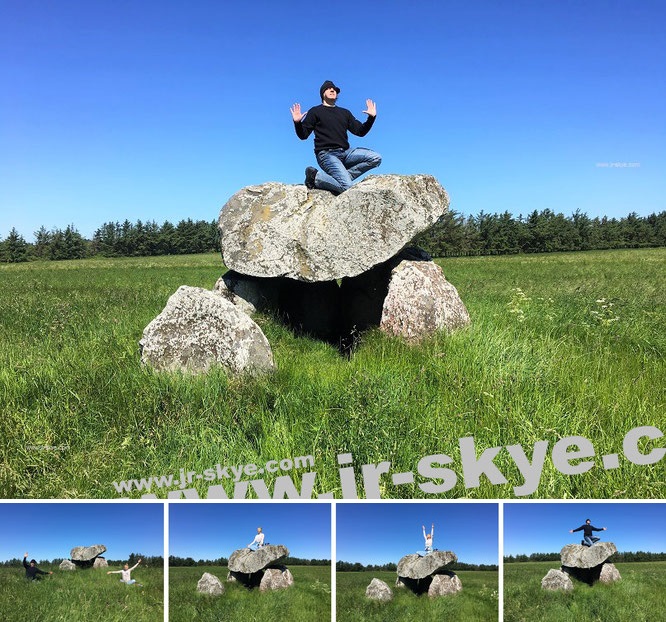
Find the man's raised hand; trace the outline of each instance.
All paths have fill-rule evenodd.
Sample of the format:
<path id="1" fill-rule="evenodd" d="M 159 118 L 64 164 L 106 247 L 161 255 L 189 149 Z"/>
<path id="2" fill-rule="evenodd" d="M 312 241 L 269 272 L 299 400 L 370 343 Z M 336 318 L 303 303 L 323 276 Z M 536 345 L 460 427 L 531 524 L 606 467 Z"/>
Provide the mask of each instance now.
<path id="1" fill-rule="evenodd" d="M 301 113 L 301 107 L 299 103 L 295 103 L 290 109 L 292 116 L 294 122 L 300 122 L 304 116 L 305 115 Z"/>
<path id="2" fill-rule="evenodd" d="M 367 109 L 362 111 L 370 116 L 375 117 L 376 115 L 376 103 L 370 99 L 366 99 L 366 108 Z"/>

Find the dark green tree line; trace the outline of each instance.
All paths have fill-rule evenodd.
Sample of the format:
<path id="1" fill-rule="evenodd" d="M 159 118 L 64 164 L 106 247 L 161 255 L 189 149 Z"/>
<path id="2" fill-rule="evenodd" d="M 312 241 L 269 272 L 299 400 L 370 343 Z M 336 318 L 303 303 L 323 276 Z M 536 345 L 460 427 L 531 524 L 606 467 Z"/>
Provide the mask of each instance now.
<path id="1" fill-rule="evenodd" d="M 602 217 L 591 218 L 577 210 L 569 217 L 546 209 L 515 218 L 508 212 L 497 214 L 480 213 L 476 216 L 465 217 L 451 210 L 444 215 L 428 230 L 412 240 L 435 257 L 466 255 L 487 255 L 521 253 L 534 253 L 666 246 L 666 211 L 640 218 L 634 211 L 622 219 Z M 218 222 L 186 219 L 175 225 L 167 221 L 159 226 L 155 221 L 109 222 L 100 226 L 89 241 L 84 239 L 74 226 L 49 231 L 43 226 L 34 233 L 34 243 L 28 243 L 13 227 L 5 239 L 0 241 L 0 261 L 13 263 L 38 259 L 43 260 L 75 259 L 94 256 L 117 257 L 193 254 L 220 251 Z"/>

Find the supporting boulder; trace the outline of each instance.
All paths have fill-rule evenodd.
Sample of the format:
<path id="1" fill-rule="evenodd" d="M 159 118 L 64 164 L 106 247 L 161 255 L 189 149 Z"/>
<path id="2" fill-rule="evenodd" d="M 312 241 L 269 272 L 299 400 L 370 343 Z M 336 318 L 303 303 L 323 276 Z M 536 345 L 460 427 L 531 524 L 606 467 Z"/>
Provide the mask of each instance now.
<path id="1" fill-rule="evenodd" d="M 541 582 L 542 589 L 553 591 L 569 591 L 573 590 L 573 584 L 568 574 L 556 569 L 550 569 Z"/>
<path id="2" fill-rule="evenodd" d="M 452 572 L 434 575 L 428 589 L 428 597 L 434 597 L 447 596 L 458 593 L 462 590 L 462 584 L 458 576 Z"/>
<path id="3" fill-rule="evenodd" d="M 259 326 L 248 316 L 218 294 L 197 287 L 181 286 L 169 299 L 163 311 L 145 328 L 140 342 L 142 362 L 162 371 L 181 371 L 193 373 L 207 372 L 212 366 L 221 366 L 235 373 L 272 371 L 275 367 L 270 346 Z"/>
<path id="4" fill-rule="evenodd" d="M 201 593 L 213 595 L 220 595 L 224 593 L 225 589 L 218 577 L 210 573 L 205 572 L 197 583 L 197 591 Z"/>
<path id="5" fill-rule="evenodd" d="M 293 585 L 294 581 L 292 574 L 286 567 L 281 568 L 267 568 L 264 573 L 259 585 L 259 590 L 263 592 L 271 590 L 285 589 Z"/>
<path id="6" fill-rule="evenodd" d="M 384 602 L 389 601 L 393 599 L 393 593 L 388 585 L 383 581 L 374 577 L 368 586 L 367 586 L 365 594 L 368 599 Z"/>

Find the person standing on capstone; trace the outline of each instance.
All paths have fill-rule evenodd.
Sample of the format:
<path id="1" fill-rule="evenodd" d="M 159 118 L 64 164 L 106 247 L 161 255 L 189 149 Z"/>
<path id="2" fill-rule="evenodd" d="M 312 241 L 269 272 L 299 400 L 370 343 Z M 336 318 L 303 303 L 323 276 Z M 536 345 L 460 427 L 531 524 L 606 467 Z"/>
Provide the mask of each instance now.
<path id="1" fill-rule="evenodd" d="M 422 528 L 424 540 L 424 548 L 426 555 L 432 552 L 433 550 L 434 526 L 434 522 L 431 526 L 431 532 L 428 534 L 423 524 Z"/>
<path id="2" fill-rule="evenodd" d="M 44 575 L 51 575 L 54 573 L 50 571 L 49 572 L 43 571 L 36 567 L 36 559 L 32 559 L 28 565 L 28 561 L 27 563 L 28 552 L 25 552 L 23 560 L 23 565 L 25 569 L 25 579 L 32 581 L 38 580 L 37 574 Z"/>
<path id="3" fill-rule="evenodd" d="M 600 538 L 592 535 L 594 531 L 604 531 L 608 528 L 605 527 L 601 528 L 597 528 L 591 525 L 591 521 L 588 517 L 583 525 L 575 529 L 568 531 L 572 533 L 583 530 L 584 540 L 583 545 L 590 547 L 600 540 Z"/>
<path id="4" fill-rule="evenodd" d="M 263 547 L 264 543 L 264 538 L 265 536 L 263 532 L 261 527 L 257 527 L 257 533 L 255 536 L 253 541 L 246 547 L 253 551 Z"/>
<path id="5" fill-rule="evenodd" d="M 307 188 L 327 190 L 337 195 L 351 187 L 355 179 L 367 171 L 380 165 L 382 156 L 367 148 L 350 148 L 347 132 L 363 138 L 369 131 L 376 120 L 376 103 L 370 99 L 366 99 L 366 108 L 363 112 L 369 116 L 362 124 L 350 111 L 337 105 L 340 88 L 328 79 L 320 86 L 320 96 L 322 103 L 302 113 L 300 103 L 295 103 L 290 109 L 297 136 L 305 141 L 314 130 L 314 149 L 316 158 L 322 170 L 311 167 L 306 168 L 305 184 Z"/>
<path id="6" fill-rule="evenodd" d="M 122 578 L 119 580 L 127 585 L 131 585 L 135 584 L 143 588 L 143 585 L 139 583 L 135 580 L 131 578 L 131 572 L 138 567 L 142 560 L 141 557 L 134 566 L 130 568 L 128 563 L 125 564 L 122 570 L 111 571 L 107 571 L 107 575 L 111 574 L 120 573 Z"/>

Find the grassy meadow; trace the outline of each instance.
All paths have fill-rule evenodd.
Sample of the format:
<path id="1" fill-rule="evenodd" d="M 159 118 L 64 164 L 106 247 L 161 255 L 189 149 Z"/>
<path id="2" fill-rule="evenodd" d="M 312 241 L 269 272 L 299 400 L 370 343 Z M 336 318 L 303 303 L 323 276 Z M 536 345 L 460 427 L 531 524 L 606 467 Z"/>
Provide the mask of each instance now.
<path id="1" fill-rule="evenodd" d="M 226 622 L 282 619 L 297 622 L 325 622 L 331 619 L 331 566 L 289 566 L 295 583 L 287 589 L 261 593 L 258 589 L 248 589 L 237 583 L 226 583 L 228 568 L 219 566 L 199 567 L 172 567 L 169 571 L 169 622 L 217 622 L 222 619 Z M 197 583 L 205 571 L 218 577 L 225 586 L 225 593 L 216 597 L 196 592 Z"/>
<path id="2" fill-rule="evenodd" d="M 419 459 L 432 454 L 448 454 L 458 482 L 440 497 L 513 498 L 524 479 L 505 449 L 493 461 L 509 482 L 495 485 L 482 475 L 478 484 L 463 479 L 458 438 L 474 436 L 477 456 L 487 448 L 520 444 L 531 461 L 535 441 L 547 441 L 549 450 L 563 437 L 581 435 L 594 443 L 596 466 L 585 474 L 565 475 L 554 468 L 549 452 L 534 498 L 665 498 L 664 464 L 634 465 L 622 456 L 623 435 L 636 426 L 664 426 L 666 379 L 666 248 L 496 257 L 449 258 L 438 261 L 469 309 L 472 326 L 449 336 L 441 333 L 415 348 L 375 331 L 366 334 L 350 360 L 329 345 L 294 335 L 266 315 L 256 318 L 272 345 L 278 372 L 261 378 L 229 377 L 220 369 L 199 377 L 158 374 L 140 365 L 138 342 L 145 326 L 162 310 L 168 297 L 182 284 L 211 288 L 224 269 L 218 255 L 104 259 L 0 265 L 0 437 L 0 498 L 92 498 L 139 497 L 142 492 L 118 493 L 112 482 L 178 473 L 181 468 L 200 474 L 216 465 L 241 465 L 314 455 L 316 475 L 313 495 L 329 492 L 342 497 L 337 454 L 352 453 L 360 496 L 365 496 L 360 465 L 389 461 L 391 473 L 416 472 Z M 414 483 L 395 485 L 386 474 L 378 487 L 383 498 L 430 498 L 418 485 L 431 480 L 416 474 Z M 192 482 L 203 499 L 210 483 L 222 483 L 231 497 L 234 481 Z M 618 469 L 603 470 L 601 455 L 620 453 Z M 290 474 L 300 488 L 300 471 L 264 475 L 269 492 L 277 476 Z M 663 438 L 641 443 L 643 453 L 664 445 Z M 161 499 L 167 491 L 151 489 Z"/>
<path id="3" fill-rule="evenodd" d="M 623 579 L 607 586 L 596 582 L 593 586 L 574 580 L 574 591 L 566 593 L 541 590 L 541 580 L 551 568 L 558 568 L 557 562 L 528 562 L 504 564 L 504 622 L 531 622 L 536 619 L 542 622 L 647 622 L 666 619 L 666 602 L 663 597 L 666 584 L 666 562 L 636 562 L 615 564 Z"/>
<path id="4" fill-rule="evenodd" d="M 362 572 L 337 572 L 336 577 L 336 622 L 384 622 L 389 620 L 404 622 L 438 622 L 442 620 L 450 620 L 470 622 L 495 622 L 498 618 L 498 573 L 490 571 L 457 571 L 463 587 L 462 591 L 454 595 L 430 599 L 426 594 L 417 596 L 406 588 L 394 589 L 397 573 L 382 571 L 366 571 Z M 382 603 L 365 598 L 365 590 L 373 578 L 381 579 L 391 587 L 394 597 L 390 602 Z"/>
<path id="5" fill-rule="evenodd" d="M 0 620 L 27 620 L 55 622 L 125 622 L 129 620 L 136 622 L 163 622 L 164 616 L 164 569 L 143 567 L 134 572 L 132 577 L 144 586 L 126 585 L 119 581 L 119 575 L 107 575 L 105 570 L 80 570 L 69 572 L 59 570 L 58 566 L 39 565 L 40 570 L 53 571 L 53 575 L 43 576 L 37 581 L 26 581 L 24 568 L 0 568 Z"/>

